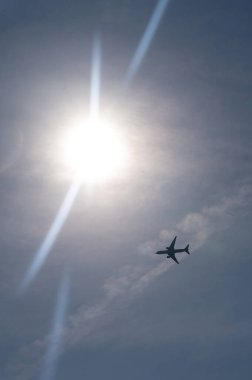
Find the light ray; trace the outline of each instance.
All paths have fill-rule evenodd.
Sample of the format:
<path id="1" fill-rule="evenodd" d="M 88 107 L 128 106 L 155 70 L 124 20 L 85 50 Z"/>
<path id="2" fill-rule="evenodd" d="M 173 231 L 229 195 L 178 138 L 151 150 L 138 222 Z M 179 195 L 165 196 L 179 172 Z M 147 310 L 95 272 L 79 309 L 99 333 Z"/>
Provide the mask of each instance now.
<path id="1" fill-rule="evenodd" d="M 60 208 L 42 244 L 36 254 L 29 268 L 21 285 L 21 293 L 23 293 L 29 286 L 35 277 L 38 273 L 47 257 L 48 256 L 57 237 L 66 220 L 80 187 L 80 182 L 76 180 L 71 186 Z"/>
<path id="2" fill-rule="evenodd" d="M 91 84 L 90 109 L 90 113 L 91 117 L 95 118 L 98 116 L 99 112 L 100 89 L 100 78 L 101 56 L 101 45 L 100 38 L 98 34 L 96 34 L 94 38 L 93 46 L 92 59 L 92 63 Z"/>
<path id="3" fill-rule="evenodd" d="M 140 66 L 148 49 L 160 23 L 161 19 L 170 0 L 159 0 L 142 37 L 134 55 L 127 71 L 125 80 L 127 86 L 132 80 Z"/>
<path id="4" fill-rule="evenodd" d="M 66 272 L 61 281 L 58 293 L 54 315 L 50 334 L 49 339 L 49 344 L 48 349 L 45 355 L 44 362 L 40 379 L 43 380 L 49 380 L 53 379 L 56 371 L 57 361 L 60 354 L 60 349 L 63 337 L 63 331 L 64 325 L 66 318 L 70 287 L 70 281 L 69 274 Z"/>
<path id="5" fill-rule="evenodd" d="M 81 179 L 79 179 L 73 183 L 68 192 L 59 211 L 54 220 L 42 244 L 36 254 L 21 284 L 20 291 L 21 295 L 28 288 L 39 271 L 50 252 L 64 224 L 79 190 L 81 183 Z M 96 34 L 93 45 L 92 60 L 91 86 L 90 107 L 90 116 L 93 118 L 97 118 L 99 113 L 100 85 L 101 50 L 101 42 L 98 34 Z"/>

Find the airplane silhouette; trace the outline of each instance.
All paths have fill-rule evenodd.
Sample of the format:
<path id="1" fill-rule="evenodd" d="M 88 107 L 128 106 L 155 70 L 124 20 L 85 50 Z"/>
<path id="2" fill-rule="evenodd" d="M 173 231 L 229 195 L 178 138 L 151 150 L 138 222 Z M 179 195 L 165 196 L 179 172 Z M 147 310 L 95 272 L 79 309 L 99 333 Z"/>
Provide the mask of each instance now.
<path id="1" fill-rule="evenodd" d="M 177 236 L 176 236 L 172 242 L 169 247 L 166 247 L 166 250 L 161 251 L 157 251 L 156 254 L 160 255 L 164 254 L 167 255 L 167 258 L 172 258 L 178 265 L 179 263 L 176 257 L 175 258 L 175 253 L 182 252 L 187 252 L 185 253 L 190 254 L 189 249 L 189 244 L 183 249 L 175 249 L 175 244 Z"/>

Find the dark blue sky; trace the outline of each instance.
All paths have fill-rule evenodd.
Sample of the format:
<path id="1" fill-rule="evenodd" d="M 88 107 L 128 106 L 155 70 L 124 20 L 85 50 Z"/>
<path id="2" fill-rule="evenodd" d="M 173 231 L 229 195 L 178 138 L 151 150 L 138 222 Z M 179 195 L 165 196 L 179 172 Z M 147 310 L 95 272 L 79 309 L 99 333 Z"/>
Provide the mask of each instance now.
<path id="1" fill-rule="evenodd" d="M 2 0 L 0 4 L 0 182 L 1 296 L 0 380 L 109 379 L 164 379 L 223 380 L 250 379 L 251 375 L 251 251 L 251 126 L 252 64 L 251 43 L 252 33 L 251 18 L 252 6 L 249 0 L 232 1 L 220 0 L 170 0 L 148 50 L 125 90 L 125 77 L 146 27 L 158 1 L 144 0 L 65 1 Z M 60 156 L 59 139 L 75 119 L 85 118 L 89 108 L 92 46 L 94 35 L 99 30 L 102 48 L 100 106 L 103 114 L 116 120 L 116 127 L 126 135 L 131 154 L 131 166 L 117 178 L 98 185 L 90 192 L 83 183 L 67 220 L 43 266 L 25 294 L 17 295 L 25 274 L 45 236 L 71 184 L 71 180 Z M 181 265 L 177 265 L 153 253 L 169 244 L 174 235 L 178 235 L 178 248 L 190 244 L 192 256 L 178 255 Z M 54 319 L 63 323 L 62 335 L 57 334 Z"/>

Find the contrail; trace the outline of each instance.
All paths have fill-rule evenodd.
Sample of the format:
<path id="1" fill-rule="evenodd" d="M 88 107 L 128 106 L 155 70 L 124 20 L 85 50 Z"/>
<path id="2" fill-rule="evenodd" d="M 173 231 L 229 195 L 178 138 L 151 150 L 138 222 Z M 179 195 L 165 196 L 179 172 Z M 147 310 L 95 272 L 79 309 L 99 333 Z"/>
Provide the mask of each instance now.
<path id="1" fill-rule="evenodd" d="M 127 86 L 132 80 L 140 66 L 148 49 L 160 23 L 161 19 L 170 0 L 159 0 L 142 37 L 126 73 L 125 80 Z"/>

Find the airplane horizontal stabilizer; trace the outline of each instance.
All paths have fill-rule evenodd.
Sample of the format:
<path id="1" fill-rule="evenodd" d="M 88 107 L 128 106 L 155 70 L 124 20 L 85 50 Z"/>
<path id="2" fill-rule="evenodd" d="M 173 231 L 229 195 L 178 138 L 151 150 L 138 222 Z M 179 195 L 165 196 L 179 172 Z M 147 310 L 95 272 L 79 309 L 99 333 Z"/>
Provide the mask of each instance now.
<path id="1" fill-rule="evenodd" d="M 185 252 L 188 254 L 190 254 L 189 249 L 189 243 L 185 248 Z"/>

